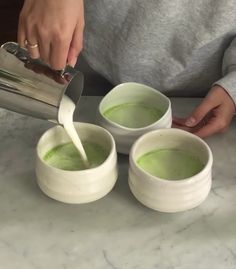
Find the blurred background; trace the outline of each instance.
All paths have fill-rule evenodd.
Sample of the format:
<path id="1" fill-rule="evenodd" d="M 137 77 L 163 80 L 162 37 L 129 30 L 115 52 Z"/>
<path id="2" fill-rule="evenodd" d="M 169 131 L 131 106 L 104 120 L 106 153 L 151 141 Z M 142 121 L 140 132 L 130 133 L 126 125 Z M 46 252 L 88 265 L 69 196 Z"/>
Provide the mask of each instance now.
<path id="1" fill-rule="evenodd" d="M 17 31 L 18 19 L 20 11 L 25 0 L 0 0 L 0 45 L 8 41 L 17 41 Z M 81 55 L 78 61 L 77 68 L 83 72 L 85 77 L 85 83 L 83 95 L 92 95 L 96 96 L 101 95 L 105 95 L 113 86 L 105 79 L 91 69 Z"/>

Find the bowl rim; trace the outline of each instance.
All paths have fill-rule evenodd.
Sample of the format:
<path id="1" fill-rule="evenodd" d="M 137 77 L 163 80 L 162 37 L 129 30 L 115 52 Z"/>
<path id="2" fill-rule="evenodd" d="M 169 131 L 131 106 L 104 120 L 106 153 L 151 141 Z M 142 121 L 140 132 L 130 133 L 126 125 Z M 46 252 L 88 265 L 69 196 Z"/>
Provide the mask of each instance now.
<path id="1" fill-rule="evenodd" d="M 133 131 L 131 132 L 140 131 L 144 131 L 149 129 L 153 127 L 161 122 L 165 120 L 166 114 L 167 116 L 170 112 L 171 114 L 171 104 L 170 99 L 158 90 L 144 84 L 135 82 L 126 82 L 117 85 L 108 92 L 102 99 L 99 104 L 98 108 L 98 112 L 101 118 L 110 124 L 117 128 L 119 128 L 125 131 Z M 112 121 L 104 116 L 101 110 L 101 107 L 104 101 L 115 91 L 120 89 L 120 88 L 131 84 L 133 85 L 142 86 L 144 87 L 148 90 L 158 94 L 166 100 L 168 104 L 168 107 L 162 116 L 157 120 L 153 122 L 153 123 L 143 127 L 135 128 L 128 127 L 124 126 Z"/>
<path id="2" fill-rule="evenodd" d="M 77 174 L 84 175 L 96 172 L 96 170 L 101 169 L 103 169 L 106 164 L 111 161 L 115 154 L 116 157 L 117 155 L 116 150 L 116 146 L 115 141 L 111 133 L 104 128 L 95 124 L 82 122 L 74 122 L 75 126 L 77 125 L 84 126 L 86 129 L 86 126 L 91 126 L 94 128 L 100 129 L 101 130 L 108 135 L 109 138 L 111 143 L 111 148 L 106 158 L 103 163 L 102 163 L 98 166 L 92 168 L 81 170 L 64 170 L 50 165 L 40 156 L 39 151 L 40 144 L 45 137 L 48 133 L 52 132 L 53 129 L 63 128 L 62 126 L 58 125 L 52 127 L 46 130 L 41 136 L 38 141 L 36 148 L 36 155 L 37 157 L 43 164 L 45 166 L 53 171 L 59 172 L 63 174 L 70 174 L 72 175 Z"/>
<path id="3" fill-rule="evenodd" d="M 154 182 L 159 182 L 166 185 L 170 184 L 174 184 L 178 185 L 183 184 L 190 182 L 194 183 L 194 182 L 199 180 L 199 175 L 202 175 L 209 172 L 213 164 L 213 155 L 211 150 L 207 143 L 204 140 L 197 136 L 184 130 L 179 129 L 175 128 L 171 128 L 167 129 L 162 129 L 154 130 L 144 134 L 138 138 L 132 146 L 130 152 L 129 157 L 130 169 L 134 169 L 138 171 L 145 180 L 150 180 Z M 134 155 L 134 152 L 139 145 L 142 141 L 144 139 L 148 136 L 159 133 L 164 133 L 166 132 L 181 133 L 185 136 L 188 136 L 196 140 L 202 144 L 205 148 L 207 152 L 208 156 L 207 162 L 206 163 L 200 172 L 190 177 L 181 179 L 166 179 L 155 176 L 146 171 L 142 168 L 137 165 L 133 155 Z"/>

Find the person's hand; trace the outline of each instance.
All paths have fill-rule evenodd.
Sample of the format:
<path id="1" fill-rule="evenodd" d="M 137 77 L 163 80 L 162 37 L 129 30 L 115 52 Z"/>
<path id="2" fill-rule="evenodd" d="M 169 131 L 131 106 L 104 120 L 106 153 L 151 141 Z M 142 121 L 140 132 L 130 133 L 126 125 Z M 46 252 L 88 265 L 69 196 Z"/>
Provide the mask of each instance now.
<path id="1" fill-rule="evenodd" d="M 223 88 L 217 85 L 215 85 L 210 91 L 200 104 L 200 105 L 196 107 L 189 117 L 185 118 L 181 118 L 173 117 L 173 127 L 183 129 L 193 133 L 203 138 L 212 135 L 216 133 L 222 133 L 226 132 L 230 124 L 236 110 L 235 104 L 233 100 Z"/>
<path id="2" fill-rule="evenodd" d="M 27 48 L 31 57 L 34 58 L 40 58 L 54 69 L 59 70 L 63 69 L 67 63 L 74 66 L 77 60 L 78 55 L 82 49 L 83 43 L 84 15 L 84 11 L 83 0 L 25 0 L 24 5 L 20 13 L 18 31 L 18 43 L 23 47 Z"/>

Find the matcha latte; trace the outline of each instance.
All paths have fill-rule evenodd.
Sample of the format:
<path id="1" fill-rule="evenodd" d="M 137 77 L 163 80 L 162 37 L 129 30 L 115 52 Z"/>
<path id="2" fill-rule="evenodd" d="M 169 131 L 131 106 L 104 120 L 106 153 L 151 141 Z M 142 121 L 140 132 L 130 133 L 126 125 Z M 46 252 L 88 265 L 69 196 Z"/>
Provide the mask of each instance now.
<path id="1" fill-rule="evenodd" d="M 162 149 L 158 150 L 155 150 L 147 153 L 140 157 L 137 161 L 138 166 L 144 170 L 152 175 L 163 179 L 174 180 L 179 180 L 188 178 L 197 174 L 203 169 L 204 165 L 199 159 L 189 152 L 177 149 Z"/>
<path id="2" fill-rule="evenodd" d="M 59 145 L 47 152 L 43 159 L 49 165 L 57 168 L 63 170 L 75 171 L 82 170 L 86 169 L 84 162 L 81 157 L 77 149 L 72 142 Z M 105 149 L 101 146 L 97 144 L 89 142 L 83 142 L 83 146 L 87 156 L 90 167 L 88 168 L 93 168 L 98 166 L 104 162 L 108 155 Z"/>
<path id="3" fill-rule="evenodd" d="M 103 116 L 111 121 L 128 128 L 141 128 L 149 125 L 152 124 L 158 120 L 163 116 L 163 112 L 156 108 L 140 103 L 125 103 L 115 106 L 114 106 L 106 110 L 103 114 Z"/>

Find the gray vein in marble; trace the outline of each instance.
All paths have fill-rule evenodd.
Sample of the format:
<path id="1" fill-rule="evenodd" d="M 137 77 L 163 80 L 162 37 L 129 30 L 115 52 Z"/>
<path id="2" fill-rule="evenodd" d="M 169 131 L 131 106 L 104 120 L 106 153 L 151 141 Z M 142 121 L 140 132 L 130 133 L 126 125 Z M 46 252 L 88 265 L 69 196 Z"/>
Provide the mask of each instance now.
<path id="1" fill-rule="evenodd" d="M 112 269 L 119 269 L 115 266 L 114 265 L 110 260 L 109 258 L 106 250 L 103 250 L 103 256 L 106 262 L 110 267 Z"/>
<path id="2" fill-rule="evenodd" d="M 188 229 L 193 225 L 197 223 L 195 222 L 198 222 L 198 220 L 194 220 L 194 221 L 189 223 L 182 228 L 176 231 L 176 233 L 181 233 Z"/>
<path id="3" fill-rule="evenodd" d="M 224 196 L 219 194 L 217 191 L 217 189 L 222 188 L 220 187 L 216 188 L 212 188 L 212 190 L 211 190 L 213 194 L 222 199 L 224 199 Z"/>
<path id="4" fill-rule="evenodd" d="M 236 263 L 236 252 L 232 250 L 232 249 L 227 246 L 226 247 L 234 259 Z"/>

